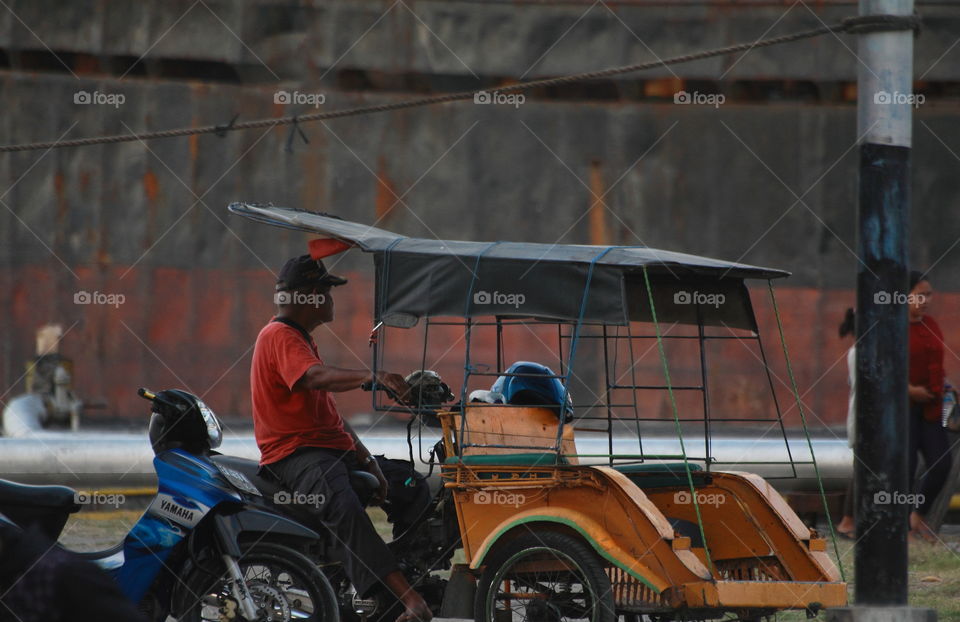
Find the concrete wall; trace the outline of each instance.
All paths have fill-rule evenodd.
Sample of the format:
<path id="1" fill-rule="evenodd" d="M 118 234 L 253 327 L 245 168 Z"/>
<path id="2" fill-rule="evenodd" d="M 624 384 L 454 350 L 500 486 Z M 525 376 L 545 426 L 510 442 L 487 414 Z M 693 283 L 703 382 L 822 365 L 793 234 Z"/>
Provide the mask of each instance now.
<path id="1" fill-rule="evenodd" d="M 799 3 L 784 0 L 622 0 L 597 4 L 589 0 L 542 1 L 538 0 L 329 0 L 318 3 L 288 0 L 108 2 L 101 0 L 12 0 L 0 20 L 0 46 L 14 51 L 45 50 L 87 53 L 98 57 L 117 56 L 216 61 L 249 70 L 247 79 L 311 79 L 333 67 L 461 76 L 541 77 L 632 63 L 644 58 L 661 58 L 819 27 L 857 13 L 856 0 L 833 0 Z M 856 79 L 855 39 L 828 35 L 814 40 L 775 48 L 754 50 L 744 57 L 722 57 L 645 75 L 706 79 L 783 78 L 824 81 Z M 955 40 L 960 21 L 957 7 L 950 3 L 916 1 L 924 21 L 923 34 L 916 42 L 917 75 L 927 80 L 956 80 L 960 71 L 955 56 L 940 58 Z"/>
<path id="2" fill-rule="evenodd" d="M 295 139 L 287 152 L 289 129 L 0 155 L 0 292 L 0 315 L 7 332 L 0 346 L 0 386 L 10 395 L 20 391 L 23 363 L 32 353 L 34 328 L 45 322 L 61 322 L 68 330 L 63 349 L 77 361 L 79 390 L 86 398 L 107 400 L 110 412 L 132 416 L 145 410 L 133 392 L 139 386 L 185 386 L 206 397 L 219 412 L 248 415 L 247 373 L 252 339 L 271 313 L 272 270 L 305 247 L 306 236 L 247 223 L 226 213 L 227 202 L 248 200 L 319 209 L 414 236 L 654 246 L 792 270 L 780 300 L 798 378 L 810 408 L 824 422 L 841 423 L 845 412 L 845 372 L 835 326 L 853 300 L 856 186 L 855 110 L 852 103 L 731 102 L 720 106 L 674 105 L 671 98 L 557 101 L 544 96 L 515 107 L 461 103 L 303 126 L 310 144 Z M 361 68 L 382 77 L 405 72 L 436 76 L 446 86 L 457 76 L 520 76 L 567 28 L 574 27 L 526 77 L 630 62 L 644 51 L 616 16 L 592 12 L 574 25 L 588 5 L 546 6 L 443 2 L 398 3 L 354 48 L 349 47 L 391 4 L 374 2 L 332 3 L 292 10 L 287 2 L 198 4 L 176 23 L 190 4 L 18 3 L 0 19 L 0 46 L 9 50 L 10 68 L 0 73 L 1 133 L 7 143 L 125 132 L 288 114 L 296 109 L 274 103 L 278 74 L 284 89 L 325 94 L 324 108 L 334 109 L 407 97 L 412 93 L 346 89 L 324 74 L 328 66 Z M 955 100 L 933 97 L 916 112 L 912 228 L 915 265 L 932 268 L 934 285 L 947 293 L 959 290 L 956 244 L 960 138 Z M 760 36 L 786 6 L 734 10 L 722 3 L 692 3 L 679 7 L 617 6 L 616 15 L 661 56 Z M 54 51 L 84 51 L 113 68 L 121 55 L 215 61 L 236 68 L 242 84 L 139 75 L 37 72 L 17 67 L 40 39 Z M 338 295 L 339 321 L 319 338 L 328 362 L 351 366 L 367 359 L 372 269 L 367 257 L 346 255 L 336 267 L 354 281 Z M 728 74 L 742 79 L 768 77 L 852 81 L 856 62 L 834 37 L 786 49 L 749 55 Z M 918 41 L 918 74 L 932 66 L 927 79 L 956 80 L 956 54 L 944 36 L 954 22 L 947 9 L 930 7 L 939 16 Z M 731 358 L 717 387 L 728 410 L 749 414 L 766 409 L 754 396 L 747 358 Z M 934 304 L 952 352 L 960 347 L 955 296 L 948 293 Z M 770 34 L 811 26 L 818 21 L 809 10 L 797 6 Z M 74 295 L 81 292 L 124 295 L 121 306 L 74 304 Z M 120 106 L 74 104 L 78 91 L 125 96 Z M 717 79 L 726 65 L 706 63 L 677 72 L 683 79 Z M 850 4 L 817 8 L 825 21 L 853 12 Z M 368 396 L 342 396 L 346 411 L 364 409 Z M 413 352 L 396 362 L 404 370 L 420 364 L 419 354 Z M 774 329 L 768 308 L 757 302 L 766 329 Z M 951 351 L 947 371 L 959 368 Z"/>

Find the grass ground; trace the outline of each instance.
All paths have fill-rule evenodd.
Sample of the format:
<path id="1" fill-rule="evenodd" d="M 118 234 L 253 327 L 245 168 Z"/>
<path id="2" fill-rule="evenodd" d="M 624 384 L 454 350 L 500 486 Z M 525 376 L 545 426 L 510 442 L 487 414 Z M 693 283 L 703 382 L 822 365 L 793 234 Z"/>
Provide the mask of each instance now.
<path id="1" fill-rule="evenodd" d="M 909 557 L 909 599 L 912 606 L 935 609 L 941 622 L 960 622 L 960 530 L 953 528 L 945 529 L 938 544 L 911 543 Z M 66 526 L 61 542 L 74 550 L 88 551 L 105 548 L 114 544 L 132 527 L 141 514 L 140 510 L 123 510 L 111 512 L 83 512 L 73 516 Z M 839 552 L 850 588 L 851 600 L 854 592 L 853 543 L 842 539 L 838 544 Z M 390 527 L 382 511 L 375 508 L 369 511 L 380 536 L 390 539 Z M 778 622 L 789 622 L 807 620 L 803 612 L 788 612 L 777 615 Z M 830 546 L 831 553 L 836 563 L 836 556 Z"/>
<path id="2" fill-rule="evenodd" d="M 936 611 L 940 622 L 960 622 L 960 536 L 954 534 L 948 535 L 941 534 L 941 541 L 935 544 L 919 542 L 909 544 L 908 588 L 909 604 L 915 607 L 929 608 Z M 855 573 L 853 565 L 854 555 L 854 542 L 847 540 L 839 540 L 838 547 L 848 585 L 848 592 L 851 603 L 854 597 Z M 776 618 L 778 622 L 793 622 L 807 619 L 803 612 L 789 612 L 780 614 Z M 831 545 L 827 545 L 836 564 L 837 558 Z M 818 618 L 824 618 L 823 613 Z"/>

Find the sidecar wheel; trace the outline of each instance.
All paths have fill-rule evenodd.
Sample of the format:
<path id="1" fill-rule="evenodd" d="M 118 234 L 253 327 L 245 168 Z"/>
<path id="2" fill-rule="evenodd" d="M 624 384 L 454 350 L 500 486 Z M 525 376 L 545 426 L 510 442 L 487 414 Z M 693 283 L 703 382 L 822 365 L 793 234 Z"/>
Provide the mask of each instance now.
<path id="1" fill-rule="evenodd" d="M 521 536 L 491 553 L 479 582 L 475 604 L 475 622 L 570 622 L 576 620 L 591 622 L 613 622 L 617 620 L 611 584 L 599 556 L 580 539 L 561 533 L 549 531 Z"/>

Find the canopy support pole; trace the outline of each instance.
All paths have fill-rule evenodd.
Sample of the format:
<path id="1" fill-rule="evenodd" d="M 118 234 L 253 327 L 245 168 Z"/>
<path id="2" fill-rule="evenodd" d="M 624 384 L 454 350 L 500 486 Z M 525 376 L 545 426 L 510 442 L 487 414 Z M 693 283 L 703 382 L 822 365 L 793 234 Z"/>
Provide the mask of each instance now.
<path id="1" fill-rule="evenodd" d="M 912 96 L 913 34 L 912 30 L 861 33 L 858 38 L 858 135 L 860 139 L 856 344 L 856 439 L 854 450 L 856 543 L 855 547 L 856 603 L 870 605 L 905 605 L 908 601 L 907 517 L 910 508 L 904 503 L 882 503 L 884 495 L 894 500 L 909 493 L 912 474 L 908 474 L 907 307 L 896 298 L 909 292 L 907 275 L 910 193 L 909 157 L 911 142 L 912 106 L 902 99 Z M 913 15 L 913 0 L 860 0 L 860 15 Z"/>

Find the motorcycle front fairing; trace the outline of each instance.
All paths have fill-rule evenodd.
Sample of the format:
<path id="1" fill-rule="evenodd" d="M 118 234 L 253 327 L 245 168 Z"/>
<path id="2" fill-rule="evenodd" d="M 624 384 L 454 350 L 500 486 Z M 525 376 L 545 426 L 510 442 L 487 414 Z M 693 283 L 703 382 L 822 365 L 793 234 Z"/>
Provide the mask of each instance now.
<path id="1" fill-rule="evenodd" d="M 224 504 L 242 504 L 242 497 L 206 457 L 195 456 L 178 448 L 159 453 L 153 460 L 158 479 L 158 494 L 124 540 L 122 566 L 107 569 L 114 573 L 124 593 L 134 602 L 140 602 L 160 573 L 174 548 L 214 509 Z"/>

